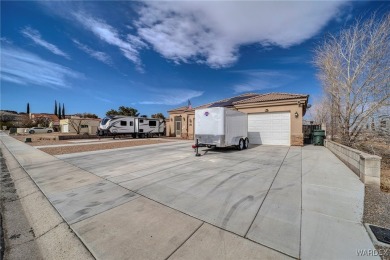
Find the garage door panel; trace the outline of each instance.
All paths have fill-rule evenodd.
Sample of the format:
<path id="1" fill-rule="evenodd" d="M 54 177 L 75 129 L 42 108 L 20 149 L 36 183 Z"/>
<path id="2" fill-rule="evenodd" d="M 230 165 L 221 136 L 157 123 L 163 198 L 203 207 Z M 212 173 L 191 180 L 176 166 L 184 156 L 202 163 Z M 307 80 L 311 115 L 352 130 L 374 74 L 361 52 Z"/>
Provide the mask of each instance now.
<path id="1" fill-rule="evenodd" d="M 284 145 L 290 145 L 290 112 L 280 112 L 278 113 L 271 113 L 249 114 L 248 117 L 248 135 L 251 143 L 256 144 Z"/>

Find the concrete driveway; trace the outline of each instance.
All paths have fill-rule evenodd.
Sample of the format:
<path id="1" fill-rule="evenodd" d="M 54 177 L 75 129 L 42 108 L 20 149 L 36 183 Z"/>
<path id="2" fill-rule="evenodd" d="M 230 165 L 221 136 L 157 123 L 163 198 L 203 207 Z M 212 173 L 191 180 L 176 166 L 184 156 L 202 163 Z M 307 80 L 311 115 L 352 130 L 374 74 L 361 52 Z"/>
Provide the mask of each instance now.
<path id="1" fill-rule="evenodd" d="M 348 168 L 324 147 L 253 146 L 246 151 L 202 149 L 203 157 L 195 157 L 189 141 L 113 150 L 64 155 L 55 158 L 17 141 L 8 139 L 3 141 L 7 148 L 11 151 L 95 257 L 102 259 L 216 259 L 220 258 L 239 259 L 270 259 L 297 258 L 308 259 L 357 258 L 357 249 L 375 249 L 361 223 L 363 211 L 364 186 Z"/>

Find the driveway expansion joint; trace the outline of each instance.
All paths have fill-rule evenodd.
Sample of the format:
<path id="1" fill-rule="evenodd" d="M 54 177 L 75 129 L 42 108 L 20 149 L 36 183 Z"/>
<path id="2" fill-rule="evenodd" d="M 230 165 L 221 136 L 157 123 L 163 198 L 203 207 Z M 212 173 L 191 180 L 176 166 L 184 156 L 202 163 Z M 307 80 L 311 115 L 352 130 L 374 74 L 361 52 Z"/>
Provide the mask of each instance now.
<path id="1" fill-rule="evenodd" d="M 252 226 L 253 225 L 256 218 L 268 195 L 275 180 L 287 156 L 289 151 L 290 151 L 290 147 L 289 147 L 275 175 L 266 193 L 264 198 L 259 207 L 248 229 L 243 237 L 246 238 Z"/>
<path id="2" fill-rule="evenodd" d="M 183 246 L 197 231 L 202 227 L 205 222 L 202 222 L 188 237 L 167 257 L 164 259 L 167 260 Z"/>

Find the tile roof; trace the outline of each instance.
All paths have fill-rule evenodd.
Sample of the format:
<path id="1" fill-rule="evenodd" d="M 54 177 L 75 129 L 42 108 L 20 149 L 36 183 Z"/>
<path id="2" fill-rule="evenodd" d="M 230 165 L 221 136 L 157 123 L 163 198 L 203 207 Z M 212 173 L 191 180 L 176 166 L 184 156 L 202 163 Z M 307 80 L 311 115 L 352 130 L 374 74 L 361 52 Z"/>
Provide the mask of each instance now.
<path id="1" fill-rule="evenodd" d="M 188 107 L 186 106 L 181 106 L 183 107 L 179 107 L 168 111 L 169 112 L 175 111 L 188 110 Z"/>
<path id="2" fill-rule="evenodd" d="M 281 93 L 268 93 L 266 94 L 259 94 L 246 99 L 237 101 L 233 103 L 234 105 L 239 104 L 244 104 L 258 102 L 265 102 L 270 101 L 285 100 L 299 98 L 306 98 L 310 95 L 299 94 Z"/>
<path id="3" fill-rule="evenodd" d="M 45 113 L 32 113 L 31 115 L 33 119 L 44 118 L 48 118 L 52 121 L 58 121 L 59 119 L 57 115 Z"/>

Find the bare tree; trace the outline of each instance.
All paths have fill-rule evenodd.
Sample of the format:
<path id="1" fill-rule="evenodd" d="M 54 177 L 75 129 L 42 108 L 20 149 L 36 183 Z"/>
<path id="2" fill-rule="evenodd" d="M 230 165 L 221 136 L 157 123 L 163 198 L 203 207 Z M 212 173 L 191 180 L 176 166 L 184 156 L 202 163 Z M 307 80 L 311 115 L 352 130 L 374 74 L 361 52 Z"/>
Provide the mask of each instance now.
<path id="1" fill-rule="evenodd" d="M 330 101 L 328 97 L 324 96 L 321 100 L 313 105 L 308 111 L 308 113 L 310 117 L 315 123 L 316 124 L 324 124 L 328 126 L 330 123 L 330 112 L 331 114 L 330 105 Z"/>
<path id="2" fill-rule="evenodd" d="M 42 127 L 49 127 L 51 122 L 51 118 L 47 117 L 39 117 L 33 120 L 35 123 L 36 124 Z"/>
<path id="3" fill-rule="evenodd" d="M 390 14 L 386 14 L 380 19 L 374 15 L 364 21 L 358 20 L 350 27 L 343 30 L 338 35 L 329 35 L 322 44 L 316 49 L 314 62 L 319 70 L 319 76 L 330 104 L 331 128 L 336 128 L 340 129 L 340 133 L 341 141 L 348 145 L 354 142 L 371 116 L 382 107 L 390 105 L 390 92 L 389 88 L 390 78 Z"/>
<path id="4" fill-rule="evenodd" d="M 69 120 L 68 118 L 70 126 L 75 130 L 77 134 L 80 134 L 82 126 L 84 122 L 85 121 L 81 118 L 70 118 Z"/>

